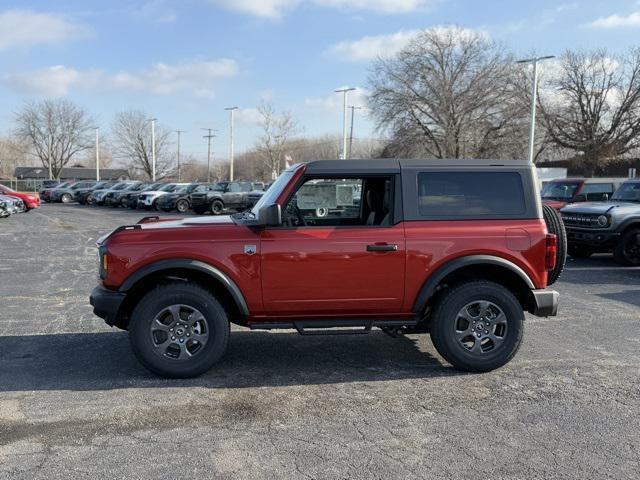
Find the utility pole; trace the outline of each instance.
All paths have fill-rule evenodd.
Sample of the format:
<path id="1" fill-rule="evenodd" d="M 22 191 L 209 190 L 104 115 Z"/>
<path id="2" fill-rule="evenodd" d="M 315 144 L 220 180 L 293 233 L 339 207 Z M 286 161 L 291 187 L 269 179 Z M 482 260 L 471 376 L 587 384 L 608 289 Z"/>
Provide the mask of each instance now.
<path id="1" fill-rule="evenodd" d="M 156 180 L 156 155 L 155 132 L 155 123 L 157 119 L 155 117 L 147 120 L 151 122 L 151 132 L 152 138 L 151 142 L 152 154 L 152 181 L 155 182 Z"/>
<path id="2" fill-rule="evenodd" d="M 230 144 L 229 149 L 230 171 L 230 176 L 229 180 L 232 181 L 234 180 L 234 113 L 239 107 L 228 107 L 224 109 L 230 112 Z"/>
<path id="3" fill-rule="evenodd" d="M 204 139 L 205 137 L 208 141 L 207 166 L 207 183 L 211 183 L 211 139 L 216 137 L 217 136 L 211 133 L 216 130 L 209 128 L 203 128 L 202 130 L 208 131 L 208 135 L 203 136 Z"/>
<path id="4" fill-rule="evenodd" d="M 532 58 L 520 60 L 516 62 L 520 64 L 529 63 L 533 63 L 533 78 L 532 95 L 530 128 L 529 149 L 528 154 L 529 162 L 533 164 L 534 158 L 535 126 L 537 98 L 538 82 L 538 62 L 548 59 L 552 59 L 555 56 L 541 56 Z"/>
<path id="5" fill-rule="evenodd" d="M 181 180 L 181 173 L 180 152 L 180 145 L 181 133 L 185 133 L 186 132 L 179 129 L 174 131 L 177 133 L 177 170 L 178 182 L 182 181 Z"/>
<path id="6" fill-rule="evenodd" d="M 350 130 L 349 143 L 348 158 L 352 158 L 353 132 L 354 134 L 354 122 L 355 110 L 359 110 L 363 108 L 364 107 L 357 106 L 353 106 L 353 105 L 349 107 L 351 110 L 351 123 Z"/>
<path id="7" fill-rule="evenodd" d="M 351 87 L 345 87 L 347 88 L 333 90 L 336 93 L 343 93 L 343 140 L 342 159 L 347 159 L 347 100 L 347 96 L 348 92 L 356 90 L 355 88 Z"/>
<path id="8" fill-rule="evenodd" d="M 100 181 L 100 177 L 99 148 L 99 127 L 95 127 L 96 137 L 95 141 L 96 157 L 96 181 Z"/>

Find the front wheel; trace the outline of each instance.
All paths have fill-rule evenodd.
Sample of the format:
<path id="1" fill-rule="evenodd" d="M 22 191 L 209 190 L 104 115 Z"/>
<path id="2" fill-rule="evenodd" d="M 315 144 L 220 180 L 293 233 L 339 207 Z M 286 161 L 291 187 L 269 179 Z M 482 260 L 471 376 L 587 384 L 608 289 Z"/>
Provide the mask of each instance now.
<path id="1" fill-rule="evenodd" d="M 513 358 L 521 344 L 524 328 L 524 315 L 522 307 L 513 294 L 503 286 L 490 281 L 478 280 L 462 283 L 450 289 L 438 303 L 433 313 L 431 336 L 434 345 L 439 354 L 457 369 L 472 372 L 487 372 L 503 366 Z"/>
<path id="2" fill-rule="evenodd" d="M 144 296 L 134 309 L 129 326 L 129 338 L 134 353 L 143 366 L 155 374 L 169 378 L 191 378 L 202 374 L 210 369 L 226 351 L 230 327 L 227 313 L 222 306 L 210 292 L 198 285 L 179 283 L 171 283 L 156 288 Z"/>
<path id="3" fill-rule="evenodd" d="M 61 202 L 66 204 L 71 202 L 72 198 L 70 194 L 66 193 L 64 194 L 63 194 L 61 198 Z"/>
<path id="4" fill-rule="evenodd" d="M 640 229 L 631 229 L 623 234 L 620 240 L 614 249 L 614 258 L 619 264 L 627 266 L 636 266 L 640 265 Z"/>

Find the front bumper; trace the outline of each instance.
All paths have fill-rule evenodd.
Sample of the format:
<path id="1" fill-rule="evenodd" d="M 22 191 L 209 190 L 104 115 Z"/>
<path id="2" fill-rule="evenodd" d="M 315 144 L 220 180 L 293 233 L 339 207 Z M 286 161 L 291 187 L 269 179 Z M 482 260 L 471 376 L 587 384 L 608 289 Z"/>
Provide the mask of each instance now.
<path id="1" fill-rule="evenodd" d="M 90 303 L 93 307 L 93 313 L 99 317 L 104 319 L 107 324 L 111 326 L 115 324 L 120 307 L 125 298 L 125 294 L 123 293 L 110 290 L 98 284 L 93 290 L 90 297 Z"/>
<path id="2" fill-rule="evenodd" d="M 536 290 L 532 290 L 533 300 L 533 304 L 530 313 L 539 317 L 543 317 L 556 316 L 559 302 L 559 294 L 557 291 L 546 289 L 540 289 Z"/>
<path id="3" fill-rule="evenodd" d="M 569 245 L 581 245 L 603 249 L 607 249 L 612 248 L 619 241 L 620 233 L 605 230 L 589 229 L 589 230 L 566 227 L 567 239 Z"/>

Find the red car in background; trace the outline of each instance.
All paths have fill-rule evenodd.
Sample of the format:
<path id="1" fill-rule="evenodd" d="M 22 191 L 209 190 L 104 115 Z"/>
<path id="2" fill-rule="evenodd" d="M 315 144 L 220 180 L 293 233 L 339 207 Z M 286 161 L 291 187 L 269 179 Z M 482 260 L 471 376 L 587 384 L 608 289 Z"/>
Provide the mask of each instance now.
<path id="1" fill-rule="evenodd" d="M 552 180 L 545 184 L 541 193 L 542 201 L 553 208 L 559 210 L 570 203 L 587 202 L 597 202 L 606 201 L 612 196 L 615 191 L 626 179 L 622 178 L 565 178 L 561 179 Z"/>
<path id="2" fill-rule="evenodd" d="M 0 184 L 0 194 L 18 198 L 22 200 L 25 204 L 27 211 L 36 208 L 40 207 L 40 196 L 36 193 L 23 193 L 17 192 L 10 188 L 4 185 Z"/>

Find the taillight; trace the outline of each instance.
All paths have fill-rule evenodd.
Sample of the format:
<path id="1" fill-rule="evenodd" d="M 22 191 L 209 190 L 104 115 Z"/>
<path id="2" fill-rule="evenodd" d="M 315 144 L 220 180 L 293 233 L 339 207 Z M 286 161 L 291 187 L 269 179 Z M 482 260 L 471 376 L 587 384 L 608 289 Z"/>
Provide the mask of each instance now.
<path id="1" fill-rule="evenodd" d="M 556 266 L 557 244 L 557 238 L 555 234 L 546 234 L 546 251 L 545 266 L 547 271 L 553 270 Z"/>
<path id="2" fill-rule="evenodd" d="M 109 265 L 109 255 L 106 246 L 102 245 L 99 248 L 99 275 L 102 280 L 106 279 L 108 271 Z"/>

